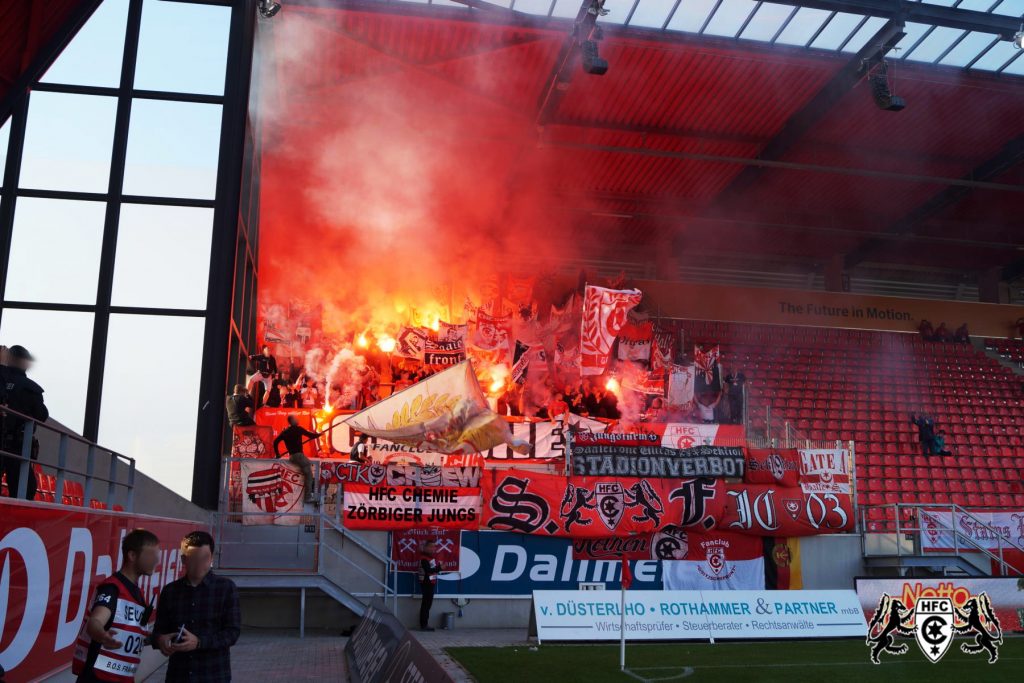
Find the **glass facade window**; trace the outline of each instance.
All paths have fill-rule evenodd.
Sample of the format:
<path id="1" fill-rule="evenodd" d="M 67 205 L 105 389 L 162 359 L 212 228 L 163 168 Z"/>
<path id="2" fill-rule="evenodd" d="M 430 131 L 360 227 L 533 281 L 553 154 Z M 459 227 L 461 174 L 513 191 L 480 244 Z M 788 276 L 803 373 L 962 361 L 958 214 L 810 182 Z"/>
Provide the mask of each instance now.
<path id="1" fill-rule="evenodd" d="M 110 317 L 99 429 L 99 442 L 135 459 L 140 471 L 185 497 L 191 496 L 199 384 L 202 362 L 204 322 L 202 318 L 115 314 Z M 210 409 L 223 410 L 219 402 Z"/>
<path id="2" fill-rule="evenodd" d="M 228 39 L 228 31 L 231 11 L 229 7 L 150 0 L 146 0 L 143 7 L 135 81 L 136 89 L 202 94 L 220 95 L 224 92 Z"/>
<path id="3" fill-rule="evenodd" d="M 92 313 L 61 311 L 28 310 L 6 308 L 0 320 L 0 344 L 10 346 L 19 344 L 27 348 L 37 360 L 29 375 L 44 388 L 44 398 L 52 418 L 74 431 L 81 431 L 83 427 L 93 332 L 94 317 Z"/>
<path id="4" fill-rule="evenodd" d="M 108 190 L 112 147 L 117 103 L 116 98 L 100 96 L 53 92 L 35 91 L 30 98 L 19 186 L 25 188 L 103 193 Z"/>
<path id="5" fill-rule="evenodd" d="M 45 82 L 78 85 L 117 87 L 120 82 L 129 0 L 104 0 L 90 18 L 49 69 L 41 80 Z"/>
<path id="6" fill-rule="evenodd" d="M 156 100 L 136 99 L 133 103 L 125 169 L 123 192 L 128 195 L 213 199 L 215 195 L 221 118 L 222 109 L 220 105 Z"/>
<path id="7" fill-rule="evenodd" d="M 206 308 L 213 215 L 213 209 L 156 205 L 125 204 L 121 208 L 113 284 L 112 305 L 119 306 L 173 308 L 202 310 Z"/>
<path id="8" fill-rule="evenodd" d="M 106 206 L 103 202 L 62 200 L 21 197 L 15 206 L 14 225 L 6 283 L 6 299 L 10 301 L 80 304 L 95 304 Z"/>
<path id="9" fill-rule="evenodd" d="M 0 126 L 0 187 L 3 187 L 6 167 L 5 161 L 7 156 L 10 132 L 10 122 L 8 121 L 1 125 Z"/>

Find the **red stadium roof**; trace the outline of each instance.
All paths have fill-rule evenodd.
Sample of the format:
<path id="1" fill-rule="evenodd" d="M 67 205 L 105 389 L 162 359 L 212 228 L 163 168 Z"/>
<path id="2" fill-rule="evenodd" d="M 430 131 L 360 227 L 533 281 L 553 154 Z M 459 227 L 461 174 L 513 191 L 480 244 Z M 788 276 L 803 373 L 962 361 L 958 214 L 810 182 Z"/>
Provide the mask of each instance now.
<path id="1" fill-rule="evenodd" d="M 622 259 L 652 260 L 651 245 L 670 245 L 687 260 L 734 259 L 822 264 L 841 254 L 849 267 L 861 264 L 906 264 L 963 271 L 1005 267 L 1015 272 L 1024 244 L 1019 218 L 1024 182 L 1024 78 L 901 60 L 894 69 L 895 89 L 909 104 L 899 114 L 877 109 L 863 75 L 854 73 L 859 55 L 616 26 L 605 27 L 600 50 L 611 66 L 604 77 L 583 74 L 575 55 L 564 69 L 557 67 L 572 21 L 391 3 L 365 3 L 348 10 L 287 6 L 287 14 L 303 16 L 310 34 L 331 34 L 331 50 L 277 77 L 292 118 L 276 135 L 285 136 L 331 121 L 369 87 L 429 88 L 450 116 L 461 117 L 467 136 L 478 135 L 481 154 L 508 154 L 517 147 L 546 150 L 564 170 L 549 187 L 552 209 L 565 212 L 580 235 L 602 235 L 602 251 Z M 502 121 L 500 140 L 479 121 Z"/>

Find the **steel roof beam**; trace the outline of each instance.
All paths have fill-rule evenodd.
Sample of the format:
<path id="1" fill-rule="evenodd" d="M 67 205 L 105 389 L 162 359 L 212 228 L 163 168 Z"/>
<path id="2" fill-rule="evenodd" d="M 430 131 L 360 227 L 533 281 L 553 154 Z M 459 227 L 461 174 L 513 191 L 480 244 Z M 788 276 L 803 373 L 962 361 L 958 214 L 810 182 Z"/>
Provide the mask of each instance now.
<path id="1" fill-rule="evenodd" d="M 1020 30 L 1020 18 L 928 3 L 905 0 L 771 0 L 779 4 L 855 14 L 861 14 L 931 25 L 994 34 L 1010 41 L 1014 34 Z"/>
<path id="2" fill-rule="evenodd" d="M 767 143 L 758 156 L 760 160 L 778 161 L 818 122 L 864 77 L 868 70 L 877 64 L 905 35 L 903 22 L 889 20 L 867 42 L 832 78 L 825 86 L 798 111 L 790 117 L 781 130 Z M 752 166 L 741 171 L 715 201 L 717 205 L 728 202 L 753 185 L 762 175 L 764 168 Z"/>
<path id="3" fill-rule="evenodd" d="M 884 246 L 891 246 L 892 237 L 909 236 L 923 222 L 956 204 L 967 196 L 973 188 L 963 185 L 950 185 L 900 219 L 891 224 L 883 232 L 889 237 L 868 239 L 845 257 L 846 268 L 851 268 L 864 261 Z M 987 182 L 997 177 L 1012 167 L 1024 161 L 1024 134 L 1008 142 L 996 155 L 976 167 L 962 178 L 974 182 Z M 1019 270 L 1024 271 L 1024 263 Z"/>

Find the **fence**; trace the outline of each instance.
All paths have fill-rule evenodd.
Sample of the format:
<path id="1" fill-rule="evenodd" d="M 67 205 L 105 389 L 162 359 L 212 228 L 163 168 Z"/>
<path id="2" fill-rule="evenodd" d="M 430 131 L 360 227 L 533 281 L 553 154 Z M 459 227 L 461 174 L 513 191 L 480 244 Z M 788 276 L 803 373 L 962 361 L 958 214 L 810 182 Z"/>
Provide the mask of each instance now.
<path id="1" fill-rule="evenodd" d="M 36 500 L 76 505 L 132 511 L 134 507 L 135 463 L 133 459 L 101 446 L 61 427 L 42 422 L 0 405 L 0 419 L 3 423 L 0 453 L 4 460 L 5 469 L 17 467 L 19 472 L 17 490 L 8 492 L 9 496 L 21 499 L 28 498 L 29 481 L 31 477 L 37 481 Z"/>

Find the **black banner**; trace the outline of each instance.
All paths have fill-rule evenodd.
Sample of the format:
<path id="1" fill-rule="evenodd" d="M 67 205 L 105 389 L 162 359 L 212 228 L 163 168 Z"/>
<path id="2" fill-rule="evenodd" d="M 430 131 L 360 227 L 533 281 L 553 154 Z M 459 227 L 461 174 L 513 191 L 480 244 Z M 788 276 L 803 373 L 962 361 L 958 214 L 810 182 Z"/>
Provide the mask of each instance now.
<path id="1" fill-rule="evenodd" d="M 455 683 L 439 664 L 384 605 L 382 601 L 376 599 L 366 610 L 345 648 L 349 682 L 354 683 L 404 683 L 412 681 L 426 681 L 442 683 Z"/>
<path id="2" fill-rule="evenodd" d="M 738 477 L 743 477 L 745 460 L 743 449 L 739 447 L 709 446 L 699 446 L 687 449 L 674 449 L 660 446 L 574 445 L 572 449 L 573 474 L 577 476 L 620 476 L 644 478 Z"/>

